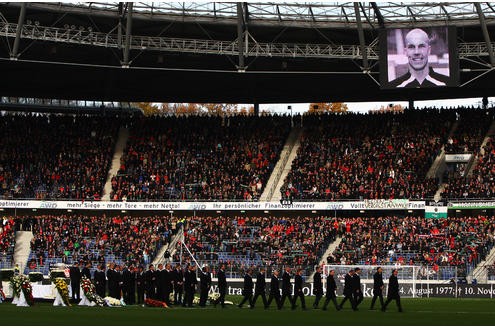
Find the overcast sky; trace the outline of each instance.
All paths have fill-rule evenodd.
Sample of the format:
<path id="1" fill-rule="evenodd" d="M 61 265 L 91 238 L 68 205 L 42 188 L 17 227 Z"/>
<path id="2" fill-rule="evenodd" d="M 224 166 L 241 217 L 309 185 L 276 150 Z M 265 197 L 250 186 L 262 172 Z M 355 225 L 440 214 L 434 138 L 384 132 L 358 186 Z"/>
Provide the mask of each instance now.
<path id="1" fill-rule="evenodd" d="M 465 98 L 463 99 L 439 100 L 417 101 L 415 103 L 415 107 L 419 108 L 428 107 L 455 107 L 463 105 L 468 106 L 472 105 L 481 106 L 481 98 Z M 357 112 L 367 112 L 373 109 L 379 109 L 382 105 L 386 106 L 391 103 L 396 104 L 400 104 L 404 107 L 408 107 L 408 101 L 399 101 L 393 102 L 346 102 L 350 111 Z M 260 104 L 260 110 L 266 110 L 272 112 L 287 112 L 288 105 L 292 106 L 293 113 L 307 111 L 309 107 L 309 103 L 301 103 L 297 104 Z M 495 98 L 493 97 L 488 97 L 489 102 L 494 102 Z"/>

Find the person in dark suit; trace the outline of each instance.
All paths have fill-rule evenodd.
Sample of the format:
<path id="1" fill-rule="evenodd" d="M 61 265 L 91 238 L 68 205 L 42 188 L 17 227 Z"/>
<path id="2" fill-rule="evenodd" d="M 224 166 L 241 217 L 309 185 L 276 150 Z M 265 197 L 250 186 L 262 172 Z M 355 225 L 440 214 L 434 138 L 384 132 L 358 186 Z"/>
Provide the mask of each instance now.
<path id="1" fill-rule="evenodd" d="M 336 310 L 340 312 L 341 308 L 337 303 L 336 296 L 336 290 L 337 288 L 336 283 L 334 277 L 335 271 L 331 269 L 327 278 L 326 289 L 326 299 L 323 308 L 323 310 L 327 310 L 327 307 L 330 301 L 331 300 L 335 306 Z"/>
<path id="2" fill-rule="evenodd" d="M 375 274 L 373 276 L 374 283 L 373 284 L 373 296 L 370 308 L 370 310 L 373 310 L 376 301 L 378 297 L 380 301 L 380 306 L 382 307 L 384 306 L 383 295 L 383 291 L 384 285 L 383 278 L 382 274 L 383 270 L 380 266 L 376 270 Z"/>
<path id="3" fill-rule="evenodd" d="M 85 277 L 89 279 L 91 279 L 91 272 L 90 274 L 91 263 L 89 262 L 87 262 L 85 266 L 81 271 L 81 277 Z"/>
<path id="4" fill-rule="evenodd" d="M 382 306 L 382 311 L 385 312 L 388 305 L 391 301 L 395 299 L 398 309 L 399 312 L 403 312 L 400 301 L 400 296 L 398 280 L 397 276 L 398 274 L 398 270 L 394 269 L 389 279 L 388 291 L 387 295 L 387 299 L 383 307 Z"/>
<path id="5" fill-rule="evenodd" d="M 80 299 L 80 289 L 81 273 L 78 262 L 75 262 L 73 266 L 71 267 L 69 271 L 71 284 L 72 296 L 72 301 L 79 301 Z"/>
<path id="6" fill-rule="evenodd" d="M 106 295 L 106 278 L 105 273 L 103 270 L 103 265 L 99 264 L 97 267 L 97 269 L 94 273 L 94 275 L 93 279 L 95 283 L 96 294 L 104 298 Z"/>
<path id="7" fill-rule="evenodd" d="M 174 281 L 173 279 L 174 287 L 174 305 L 177 305 L 182 304 L 182 298 L 184 290 L 184 274 L 180 264 L 177 264 L 175 270 L 173 271 Z"/>
<path id="8" fill-rule="evenodd" d="M 265 309 L 267 305 L 266 292 L 265 267 L 261 267 L 259 272 L 256 277 L 255 292 L 254 296 L 252 301 L 251 308 L 254 308 L 256 301 L 257 300 L 259 296 L 261 296 L 263 303 Z"/>
<path id="9" fill-rule="evenodd" d="M 162 263 L 159 263 L 157 267 L 156 273 L 156 299 L 161 301 L 163 302 L 165 298 L 165 293 L 164 289 L 165 283 L 165 274 L 166 274 Z"/>
<path id="10" fill-rule="evenodd" d="M 138 271 L 136 275 L 136 279 L 137 299 L 137 304 L 143 304 L 144 302 L 144 296 L 146 288 L 146 274 L 145 274 L 143 266 L 139 266 Z"/>
<path id="11" fill-rule="evenodd" d="M 191 307 L 193 307 L 193 303 L 194 295 L 196 289 L 197 281 L 196 273 L 196 269 L 194 265 L 190 265 L 187 270 L 185 274 L 185 278 L 184 287 L 185 291 L 184 306 Z"/>
<path id="12" fill-rule="evenodd" d="M 221 304 L 222 308 L 225 308 L 225 298 L 227 290 L 227 284 L 225 272 L 225 266 L 226 265 L 222 264 L 217 274 L 218 283 L 219 295 L 220 295 L 218 299 L 215 303 L 215 308 L 217 304 Z"/>
<path id="13" fill-rule="evenodd" d="M 115 270 L 115 296 L 111 296 L 117 299 L 121 299 L 122 291 L 122 283 L 123 285 L 122 276 L 122 268 L 120 265 L 116 265 Z"/>
<path id="14" fill-rule="evenodd" d="M 241 309 L 243 305 L 246 301 L 250 301 L 249 302 L 250 307 L 252 304 L 253 288 L 252 271 L 250 268 L 245 275 L 244 278 L 243 294 L 244 298 L 238 306 Z"/>
<path id="15" fill-rule="evenodd" d="M 165 266 L 164 273 L 164 302 L 169 306 L 171 306 L 170 294 L 173 292 L 174 288 L 173 289 L 174 275 L 172 269 L 171 271 L 171 266 L 168 262 Z"/>
<path id="16" fill-rule="evenodd" d="M 273 299 L 275 299 L 276 303 L 278 309 L 280 309 L 280 303 L 281 299 L 279 285 L 279 280 L 278 276 L 279 274 L 278 270 L 274 270 L 271 278 L 270 287 L 270 292 L 269 296 L 265 309 L 268 309 Z"/>
<path id="17" fill-rule="evenodd" d="M 110 263 L 106 273 L 106 277 L 108 282 L 108 292 L 109 296 L 115 298 L 117 287 L 118 289 L 117 283 L 118 285 L 116 274 L 117 274 L 115 270 L 115 263 Z"/>
<path id="18" fill-rule="evenodd" d="M 360 278 L 361 269 L 360 268 L 356 268 L 354 273 L 352 282 L 353 286 L 354 309 L 355 310 L 357 310 L 358 305 L 362 302 L 363 298 L 363 294 L 362 289 Z"/>
<path id="19" fill-rule="evenodd" d="M 282 276 L 282 295 L 280 303 L 280 308 L 282 308 L 285 302 L 286 297 L 289 301 L 291 306 L 291 308 L 294 302 L 292 296 L 292 286 L 290 281 L 291 277 L 291 269 L 290 267 L 286 267 L 285 271 Z"/>
<path id="20" fill-rule="evenodd" d="M 346 301 L 349 300 L 351 304 L 352 309 L 355 309 L 353 294 L 353 279 L 354 271 L 352 268 L 345 276 L 344 289 L 343 291 L 344 297 L 339 306 L 342 309 Z"/>
<path id="21" fill-rule="evenodd" d="M 200 300 L 199 305 L 200 307 L 204 307 L 206 306 L 206 302 L 208 298 L 208 293 L 210 289 L 211 285 L 211 274 L 210 274 L 208 266 L 204 266 L 200 276 Z"/>
<path id="22" fill-rule="evenodd" d="M 123 267 L 122 276 L 122 293 L 124 301 L 126 304 L 130 305 L 130 297 L 131 277 L 131 273 L 128 267 L 126 266 Z"/>
<path id="23" fill-rule="evenodd" d="M 296 307 L 296 302 L 298 297 L 300 298 L 301 302 L 301 306 L 303 310 L 306 310 L 305 300 L 303 290 L 303 286 L 302 269 L 298 269 L 295 276 L 294 280 L 295 280 L 294 286 L 295 292 L 294 290 L 294 295 L 292 307 L 293 311 Z"/>
<path id="24" fill-rule="evenodd" d="M 322 274 L 321 276 L 322 269 L 319 265 L 316 269 L 316 271 L 313 276 L 313 291 L 315 295 L 315 300 L 313 306 L 314 309 L 318 308 L 319 303 L 323 295 L 323 291 Z"/>
<path id="25" fill-rule="evenodd" d="M 129 294 L 129 300 L 128 305 L 134 305 L 136 302 L 136 284 L 137 272 L 137 268 L 132 265 L 129 268 L 130 273 L 129 286 L 129 290 L 128 288 Z"/>
<path id="26" fill-rule="evenodd" d="M 146 298 L 155 299 L 156 299 L 157 295 L 156 294 L 156 287 L 157 287 L 156 283 L 157 279 L 157 275 L 155 271 L 154 266 L 153 264 L 150 264 L 148 269 L 145 274 L 145 284 Z"/>

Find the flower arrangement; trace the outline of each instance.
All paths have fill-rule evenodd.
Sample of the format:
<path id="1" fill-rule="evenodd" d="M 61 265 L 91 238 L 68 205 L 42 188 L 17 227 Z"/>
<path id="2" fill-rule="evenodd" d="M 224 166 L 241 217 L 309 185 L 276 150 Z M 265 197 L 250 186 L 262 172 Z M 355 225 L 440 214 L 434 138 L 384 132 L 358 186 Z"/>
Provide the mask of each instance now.
<path id="1" fill-rule="evenodd" d="M 83 292 L 86 297 L 90 302 L 94 302 L 99 306 L 107 306 L 107 302 L 100 296 L 96 294 L 96 290 L 94 285 L 90 279 L 86 277 L 82 277 L 80 284 L 80 285 L 83 290 Z"/>
<path id="2" fill-rule="evenodd" d="M 2 288 L 1 283 L 0 284 L 0 303 L 1 303 L 6 300 L 6 296 Z"/>
<path id="3" fill-rule="evenodd" d="M 159 307 L 168 308 L 167 304 L 164 302 L 148 298 L 145 299 L 145 304 L 150 307 Z"/>
<path id="4" fill-rule="evenodd" d="M 34 305 L 34 298 L 32 294 L 32 287 L 30 282 L 28 281 L 30 280 L 24 280 L 21 286 L 22 291 L 26 300 L 27 304 L 30 306 Z"/>
<path id="5" fill-rule="evenodd" d="M 12 290 L 13 294 L 13 297 L 19 297 L 22 289 L 22 286 L 24 282 L 28 282 L 29 284 L 29 279 L 27 276 L 23 275 L 15 275 L 11 277 L 10 282 L 10 286 Z"/>
<path id="6" fill-rule="evenodd" d="M 62 298 L 63 302 L 68 306 L 71 306 L 69 299 L 69 291 L 67 283 L 64 278 L 57 278 L 54 280 L 55 288 L 56 286 L 58 292 Z"/>
<path id="7" fill-rule="evenodd" d="M 125 303 L 121 300 L 107 296 L 104 299 L 107 305 L 112 307 L 117 306 L 125 306 Z"/>

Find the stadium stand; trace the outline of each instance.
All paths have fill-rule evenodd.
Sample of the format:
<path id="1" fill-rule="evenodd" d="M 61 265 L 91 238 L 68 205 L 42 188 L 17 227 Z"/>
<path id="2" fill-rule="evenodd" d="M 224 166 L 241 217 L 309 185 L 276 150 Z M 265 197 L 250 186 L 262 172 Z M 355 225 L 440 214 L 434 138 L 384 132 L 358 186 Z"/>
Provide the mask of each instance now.
<path id="1" fill-rule="evenodd" d="M 50 267 L 57 263 L 71 264 L 78 261 L 92 262 L 94 270 L 97 264 L 103 264 L 113 262 L 121 264 L 147 265 L 151 262 L 162 245 L 168 242 L 173 233 L 169 216 L 145 216 L 137 218 L 126 216 L 108 216 L 104 214 L 90 215 L 66 214 L 68 215 L 42 215 L 30 217 L 34 236 L 31 245 L 31 253 L 26 271 L 38 271 L 48 274 Z"/>
<path id="2" fill-rule="evenodd" d="M 81 199 L 98 200 L 102 197 L 102 191 L 107 175 L 119 125 L 119 121 L 115 117 L 107 118 L 100 116 L 69 116 L 22 114 L 13 115 L 9 114 L 0 117 L 0 198 L 9 199 L 13 198 L 22 199 Z"/>
<path id="3" fill-rule="evenodd" d="M 401 217 L 386 216 L 368 218 L 360 217 L 343 219 L 341 223 L 342 241 L 332 255 L 326 260 L 330 263 L 348 264 L 385 265 L 389 264 L 416 265 L 427 265 L 435 267 L 442 266 L 456 266 L 464 268 L 464 273 L 470 272 L 478 263 L 484 259 L 494 245 L 495 218 L 482 216 L 441 219 L 426 219 L 422 217 Z"/>
<path id="4" fill-rule="evenodd" d="M 0 222 L 0 250 L 1 254 L 0 263 L 0 268 L 8 268 L 13 267 L 13 257 L 15 242 L 15 223 L 13 219 L 7 217 L 3 217 Z"/>
<path id="5" fill-rule="evenodd" d="M 174 199 L 225 200 L 257 200 L 261 194 L 279 157 L 282 148 L 290 130 L 290 118 L 286 116 L 263 116 L 259 117 L 239 115 L 225 118 L 217 116 L 167 117 L 144 118 L 134 123 L 124 155 L 121 160 L 122 165 L 117 175 L 112 178 L 112 200 L 147 201 Z"/>
<path id="6" fill-rule="evenodd" d="M 438 187 L 438 179 L 426 179 L 426 174 L 446 139 L 455 117 L 455 112 L 451 110 L 424 109 L 402 113 L 354 114 L 337 115 L 333 114 L 304 116 L 304 123 L 306 127 L 297 158 L 293 161 L 291 170 L 281 190 L 283 195 L 295 199 L 323 199 L 327 200 L 350 199 L 385 199 L 398 198 L 421 199 L 432 198 Z"/>

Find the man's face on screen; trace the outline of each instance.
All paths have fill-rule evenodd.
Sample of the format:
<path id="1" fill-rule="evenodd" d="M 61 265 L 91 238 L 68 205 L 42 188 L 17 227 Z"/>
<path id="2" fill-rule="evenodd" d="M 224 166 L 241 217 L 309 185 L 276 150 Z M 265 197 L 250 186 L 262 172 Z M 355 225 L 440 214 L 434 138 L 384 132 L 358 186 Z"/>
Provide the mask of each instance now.
<path id="1" fill-rule="evenodd" d="M 418 29 L 414 29 L 407 34 L 405 39 L 406 43 L 405 47 L 405 51 L 408 58 L 409 65 L 412 69 L 420 71 L 424 69 L 428 63 L 428 57 L 430 53 L 430 48 L 428 36 L 423 30 Z"/>

